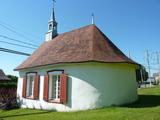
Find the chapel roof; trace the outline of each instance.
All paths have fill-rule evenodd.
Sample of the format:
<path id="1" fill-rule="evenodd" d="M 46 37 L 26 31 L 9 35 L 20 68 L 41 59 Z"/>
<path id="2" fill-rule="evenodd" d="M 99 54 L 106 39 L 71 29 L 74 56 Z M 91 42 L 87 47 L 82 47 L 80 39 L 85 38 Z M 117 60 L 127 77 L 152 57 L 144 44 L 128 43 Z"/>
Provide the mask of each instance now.
<path id="1" fill-rule="evenodd" d="M 90 62 L 94 62 L 115 63 L 125 63 L 138 64 L 129 58 L 114 44 L 112 42 L 97 26 L 93 25 L 89 25 L 84 27 L 61 34 L 49 41 L 45 42 L 36 50 L 35 50 L 33 54 L 26 59 L 23 63 L 18 66 L 15 70 L 22 70 L 22 69 L 38 67 L 57 64 L 66 63 L 75 63 Z"/>

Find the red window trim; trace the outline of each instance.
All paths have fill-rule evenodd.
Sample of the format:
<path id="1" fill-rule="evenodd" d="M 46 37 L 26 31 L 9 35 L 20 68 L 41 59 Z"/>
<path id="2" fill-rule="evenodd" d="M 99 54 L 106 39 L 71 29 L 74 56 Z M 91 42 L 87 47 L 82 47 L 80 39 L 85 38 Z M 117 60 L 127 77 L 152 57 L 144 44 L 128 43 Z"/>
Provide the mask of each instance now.
<path id="1" fill-rule="evenodd" d="M 32 73 L 36 75 L 37 77 L 38 73 L 39 72 L 27 72 L 25 76 L 26 78 L 26 91 L 24 92 L 27 92 L 27 75 Z M 35 97 L 34 96 L 30 97 L 25 96 L 27 97 L 24 98 L 32 100 L 37 100 L 33 98 Z M 39 90 L 38 89 L 38 91 L 39 91 Z M 34 94 L 34 93 L 33 92 L 33 94 Z"/>
<path id="2" fill-rule="evenodd" d="M 44 82 L 43 86 L 44 84 L 43 89 L 43 100 L 48 102 L 48 94 L 49 86 L 48 88 L 49 84 L 49 81 L 48 83 L 49 79 L 48 80 L 49 76 L 50 75 L 46 74 L 44 76 Z"/>
<path id="3" fill-rule="evenodd" d="M 35 100 L 33 97 L 26 97 L 26 99 Z"/>
<path id="4" fill-rule="evenodd" d="M 39 73 L 37 72 L 26 72 L 26 75 L 29 74 L 33 73 L 37 75 Z"/>
<path id="5" fill-rule="evenodd" d="M 55 70 L 51 70 L 47 71 L 47 72 L 46 76 L 47 74 L 49 79 L 49 73 L 52 72 L 57 71 L 61 71 L 62 73 L 60 74 L 64 74 L 64 70 L 60 69 L 53 69 Z M 59 102 L 53 100 L 49 100 L 49 97 L 47 101 L 49 103 L 53 103 L 62 104 L 60 100 L 59 101 Z M 48 94 L 49 94 L 49 85 L 48 86 Z M 47 83 L 49 84 L 49 82 Z M 49 96 L 49 95 L 48 95 L 48 96 Z"/>
<path id="6" fill-rule="evenodd" d="M 67 97 L 68 91 L 67 93 L 68 89 L 67 91 L 68 87 L 68 78 L 67 74 L 61 74 L 60 79 L 61 79 L 60 82 L 61 82 L 60 87 L 61 91 L 60 92 L 60 101 L 62 104 L 66 104 L 67 102 Z"/>
<path id="7" fill-rule="evenodd" d="M 22 92 L 22 97 L 25 98 L 26 98 L 26 76 L 23 77 Z"/>
<path id="8" fill-rule="evenodd" d="M 54 69 L 56 70 L 51 70 L 47 71 L 48 76 L 50 72 L 59 71 L 63 72 L 61 73 L 64 74 L 64 70 L 60 69 Z"/>
<path id="9" fill-rule="evenodd" d="M 51 103 L 62 104 L 61 102 L 53 101 L 49 100 L 46 102 Z"/>

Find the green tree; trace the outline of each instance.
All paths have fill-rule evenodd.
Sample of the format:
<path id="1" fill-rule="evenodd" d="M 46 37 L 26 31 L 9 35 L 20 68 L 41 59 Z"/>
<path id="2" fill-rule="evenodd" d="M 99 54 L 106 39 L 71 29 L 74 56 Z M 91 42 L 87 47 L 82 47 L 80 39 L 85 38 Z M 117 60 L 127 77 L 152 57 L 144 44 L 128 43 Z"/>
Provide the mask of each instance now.
<path id="1" fill-rule="evenodd" d="M 7 77 L 11 79 L 11 81 L 16 82 L 17 84 L 18 78 L 19 77 L 11 75 L 7 75 Z"/>
<path id="2" fill-rule="evenodd" d="M 145 67 L 141 65 L 136 71 L 136 76 L 137 82 L 142 82 L 142 80 L 145 81 L 148 79 L 148 72 L 147 72 Z"/>

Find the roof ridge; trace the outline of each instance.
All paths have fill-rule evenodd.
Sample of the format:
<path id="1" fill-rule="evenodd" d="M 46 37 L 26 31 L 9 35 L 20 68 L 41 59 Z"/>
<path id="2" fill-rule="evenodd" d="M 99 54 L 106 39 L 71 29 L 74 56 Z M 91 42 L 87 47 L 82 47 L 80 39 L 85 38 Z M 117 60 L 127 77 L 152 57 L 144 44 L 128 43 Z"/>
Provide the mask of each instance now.
<path id="1" fill-rule="evenodd" d="M 107 42 L 109 42 L 111 47 L 112 47 L 116 55 L 117 55 L 121 58 L 127 60 L 127 58 L 130 62 L 134 62 L 137 63 L 131 59 L 122 52 L 110 39 L 97 27 L 96 26 L 97 29 L 106 41 Z M 117 49 L 116 51 L 114 50 Z M 120 57 L 119 55 L 120 53 Z M 117 50 L 118 50 L 118 51 L 117 52 Z M 118 52 L 119 52 L 119 53 L 118 54 Z"/>
<path id="2" fill-rule="evenodd" d="M 112 48 L 115 48 L 118 49 L 118 52 L 119 52 L 124 55 L 126 55 L 98 27 L 98 30 L 104 39 L 106 40 L 106 42 L 109 42 Z M 117 54 L 117 52 L 115 52 Z M 115 50 L 113 49 L 113 50 Z"/>
<path id="3" fill-rule="evenodd" d="M 57 38 L 59 36 L 61 36 L 78 30 L 84 29 L 91 26 L 96 26 L 92 24 L 90 24 L 79 28 L 76 28 L 66 32 L 64 32 L 60 34 L 58 34 L 58 36 L 54 38 L 53 39 Z"/>
<path id="4" fill-rule="evenodd" d="M 94 32 L 95 30 L 93 26 L 92 30 L 92 39 L 94 39 L 94 35 L 95 37 Z M 94 51 L 94 40 L 92 40 L 92 51 Z M 92 52 L 92 59 L 94 59 L 94 53 L 96 52 Z M 93 24 L 94 27 L 96 25 Z"/>

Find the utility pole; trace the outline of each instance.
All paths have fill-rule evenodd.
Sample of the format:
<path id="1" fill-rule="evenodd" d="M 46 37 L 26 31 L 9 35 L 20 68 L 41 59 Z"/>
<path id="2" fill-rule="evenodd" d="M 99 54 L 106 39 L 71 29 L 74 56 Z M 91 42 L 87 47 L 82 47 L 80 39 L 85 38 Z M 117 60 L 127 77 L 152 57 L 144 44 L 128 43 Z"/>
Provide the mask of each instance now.
<path id="1" fill-rule="evenodd" d="M 146 55 L 147 65 L 149 73 L 150 87 L 151 85 L 151 77 L 150 79 L 151 75 L 150 66 L 150 61 L 149 57 L 150 57 L 148 50 L 146 50 Z"/>
<path id="2" fill-rule="evenodd" d="M 160 72 L 160 62 L 159 55 L 158 51 L 156 52 L 157 60 L 158 72 Z"/>
<path id="3" fill-rule="evenodd" d="M 144 82 L 143 76 L 143 72 L 142 68 L 140 69 L 141 81 Z"/>
<path id="4" fill-rule="evenodd" d="M 128 57 L 131 58 L 131 53 L 129 49 Z"/>

